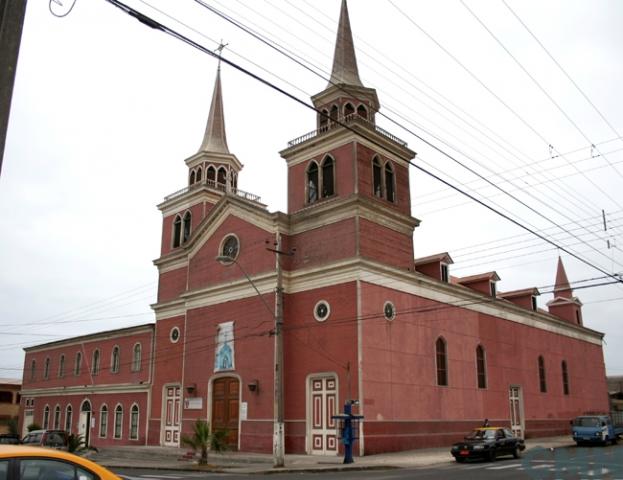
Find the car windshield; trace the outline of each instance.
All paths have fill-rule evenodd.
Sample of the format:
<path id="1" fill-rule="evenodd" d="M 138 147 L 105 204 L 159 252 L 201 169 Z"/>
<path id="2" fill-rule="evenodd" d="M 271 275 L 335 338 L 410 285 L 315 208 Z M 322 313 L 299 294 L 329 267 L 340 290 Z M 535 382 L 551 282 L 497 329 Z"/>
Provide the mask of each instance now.
<path id="1" fill-rule="evenodd" d="M 585 427 L 600 427 L 601 425 L 599 418 L 595 417 L 579 417 L 574 420 L 574 426 Z"/>
<path id="2" fill-rule="evenodd" d="M 493 430 L 476 429 L 471 432 L 465 438 L 469 440 L 473 440 L 494 439 L 495 437 L 495 431 Z"/>

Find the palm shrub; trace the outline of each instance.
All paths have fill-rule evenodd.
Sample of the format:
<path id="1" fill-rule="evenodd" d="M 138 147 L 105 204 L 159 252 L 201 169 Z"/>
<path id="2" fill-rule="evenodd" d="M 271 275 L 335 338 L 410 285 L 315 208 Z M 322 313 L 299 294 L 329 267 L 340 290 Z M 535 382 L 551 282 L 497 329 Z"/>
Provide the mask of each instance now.
<path id="1" fill-rule="evenodd" d="M 85 440 L 82 434 L 70 434 L 68 437 L 68 441 L 67 448 L 70 453 L 77 453 L 86 449 Z"/>
<path id="2" fill-rule="evenodd" d="M 40 430 L 43 428 L 38 424 L 34 422 L 27 426 L 28 433 L 29 432 L 36 430 Z"/>
<path id="3" fill-rule="evenodd" d="M 229 432 L 227 429 L 220 429 L 215 431 L 211 435 L 211 440 L 210 444 L 211 446 L 211 450 L 217 452 L 222 452 L 228 450 L 229 446 L 227 441 Z"/>
<path id="4" fill-rule="evenodd" d="M 195 452 L 200 451 L 199 465 L 206 465 L 208 462 L 208 449 L 210 445 L 211 436 L 210 431 L 209 423 L 200 419 L 194 423 L 192 436 L 183 435 L 181 440 L 183 444 L 191 447 Z"/>

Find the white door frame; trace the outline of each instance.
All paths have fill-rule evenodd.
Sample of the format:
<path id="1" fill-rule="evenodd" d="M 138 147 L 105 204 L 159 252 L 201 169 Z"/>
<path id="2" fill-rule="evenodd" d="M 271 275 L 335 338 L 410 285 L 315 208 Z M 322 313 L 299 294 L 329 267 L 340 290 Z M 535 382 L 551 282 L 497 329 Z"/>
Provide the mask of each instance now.
<path id="1" fill-rule="evenodd" d="M 306 424 L 305 449 L 307 454 L 312 454 L 313 449 L 312 436 L 312 427 L 313 421 L 312 417 L 313 413 L 312 396 L 312 380 L 320 378 L 333 378 L 336 383 L 335 415 L 341 412 L 339 397 L 339 377 L 336 372 L 320 372 L 318 373 L 313 373 L 308 375 L 306 379 Z M 339 446 L 336 450 L 335 455 L 339 455 Z"/>
<path id="2" fill-rule="evenodd" d="M 519 385 L 509 385 L 509 410 L 511 429 L 517 436 L 524 438 L 525 434 L 525 424 L 524 407 L 522 387 Z M 517 417 L 519 417 L 519 423 L 516 422 Z"/>

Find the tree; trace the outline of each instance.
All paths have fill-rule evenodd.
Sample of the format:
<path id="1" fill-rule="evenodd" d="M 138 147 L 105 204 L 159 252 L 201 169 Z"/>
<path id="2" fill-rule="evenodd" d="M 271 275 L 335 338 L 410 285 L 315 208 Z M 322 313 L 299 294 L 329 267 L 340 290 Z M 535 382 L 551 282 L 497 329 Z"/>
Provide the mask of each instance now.
<path id="1" fill-rule="evenodd" d="M 195 452 L 200 451 L 199 465 L 206 465 L 208 462 L 208 449 L 210 445 L 210 441 L 211 437 L 209 423 L 203 420 L 197 420 L 193 426 L 193 436 L 182 436 L 182 443 L 191 447 Z"/>

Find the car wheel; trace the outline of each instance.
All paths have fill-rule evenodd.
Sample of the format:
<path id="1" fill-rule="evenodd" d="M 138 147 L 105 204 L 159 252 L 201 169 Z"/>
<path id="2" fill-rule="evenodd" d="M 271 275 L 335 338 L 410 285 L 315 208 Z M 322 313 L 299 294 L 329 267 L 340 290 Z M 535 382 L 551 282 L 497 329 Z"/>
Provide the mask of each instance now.
<path id="1" fill-rule="evenodd" d="M 611 441 L 612 445 L 617 445 L 618 441 L 618 437 L 616 436 L 615 435 Z"/>
<path id="2" fill-rule="evenodd" d="M 513 456 L 516 460 L 517 459 L 521 457 L 521 451 L 518 446 L 515 446 L 514 450 L 513 451 Z"/>
<path id="3" fill-rule="evenodd" d="M 495 449 L 491 449 L 488 454 L 488 455 L 487 459 L 491 462 L 495 461 L 496 457 L 496 453 Z"/>

